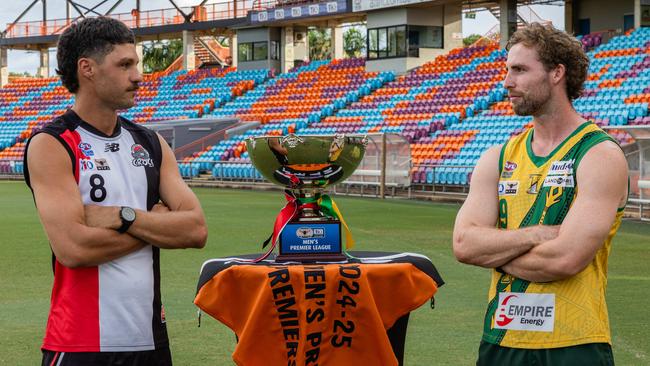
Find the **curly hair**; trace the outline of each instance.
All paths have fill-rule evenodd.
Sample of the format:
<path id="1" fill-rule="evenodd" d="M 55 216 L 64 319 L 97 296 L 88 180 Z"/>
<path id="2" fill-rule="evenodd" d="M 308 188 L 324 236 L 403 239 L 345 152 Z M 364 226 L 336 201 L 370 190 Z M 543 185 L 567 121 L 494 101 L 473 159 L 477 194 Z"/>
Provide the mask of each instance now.
<path id="1" fill-rule="evenodd" d="M 128 43 L 135 44 L 135 38 L 133 33 L 123 22 L 107 17 L 97 17 L 95 18 L 87 18 L 68 27 L 59 38 L 57 49 L 57 73 L 60 77 L 63 85 L 72 93 L 77 93 L 79 86 L 77 62 L 81 58 L 91 58 L 100 63 L 103 61 L 104 57 L 112 51 L 115 45 Z"/>
<path id="2" fill-rule="evenodd" d="M 527 47 L 534 47 L 537 51 L 540 61 L 548 72 L 560 64 L 564 65 L 566 70 L 566 90 L 568 98 L 571 100 L 577 99 L 582 93 L 585 80 L 587 76 L 589 64 L 589 60 L 579 41 L 565 32 L 557 29 L 550 25 L 544 25 L 537 23 L 532 24 L 516 31 L 509 40 L 506 49 L 508 50 L 516 44 L 521 43 Z"/>

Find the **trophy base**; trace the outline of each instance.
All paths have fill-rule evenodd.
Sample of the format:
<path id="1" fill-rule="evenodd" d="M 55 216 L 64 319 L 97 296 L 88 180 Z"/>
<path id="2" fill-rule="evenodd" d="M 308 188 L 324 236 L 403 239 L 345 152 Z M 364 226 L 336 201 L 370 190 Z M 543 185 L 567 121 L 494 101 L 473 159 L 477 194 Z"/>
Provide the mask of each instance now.
<path id="1" fill-rule="evenodd" d="M 296 220 L 290 221 L 284 228 L 280 236 L 280 240 L 279 253 L 275 260 L 278 262 L 294 261 L 303 262 L 336 261 L 336 262 L 345 261 L 346 257 L 342 252 L 341 242 L 340 221 L 328 218 L 320 217 L 301 217 Z"/>

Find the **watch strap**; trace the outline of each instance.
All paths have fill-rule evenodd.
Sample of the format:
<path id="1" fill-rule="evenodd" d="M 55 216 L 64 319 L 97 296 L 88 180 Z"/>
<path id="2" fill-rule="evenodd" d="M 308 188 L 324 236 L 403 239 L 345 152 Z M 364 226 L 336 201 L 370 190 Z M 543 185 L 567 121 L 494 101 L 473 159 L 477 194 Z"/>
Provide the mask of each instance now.
<path id="1" fill-rule="evenodd" d="M 116 230 L 120 233 L 126 233 L 132 224 L 133 224 L 134 220 L 126 220 L 123 216 L 122 212 L 125 208 L 129 208 L 127 207 L 121 207 L 120 210 L 120 218 L 122 223 L 121 227 Z"/>

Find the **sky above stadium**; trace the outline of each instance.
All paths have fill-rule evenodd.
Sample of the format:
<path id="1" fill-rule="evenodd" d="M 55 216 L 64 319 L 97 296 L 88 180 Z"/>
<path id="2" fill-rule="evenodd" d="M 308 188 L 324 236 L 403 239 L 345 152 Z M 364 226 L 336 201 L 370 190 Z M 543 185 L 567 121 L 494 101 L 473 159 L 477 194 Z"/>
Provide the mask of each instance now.
<path id="1" fill-rule="evenodd" d="M 39 65 L 39 52 L 30 52 L 9 50 L 9 72 L 28 72 L 34 75 Z M 489 31 L 498 24 L 498 20 L 487 11 L 476 12 L 475 19 L 463 18 L 463 32 L 464 36 L 475 34 L 483 35 Z M 7 25 L 19 16 L 33 0 L 19 0 L 15 1 L 3 1 L 0 7 L 0 29 L 5 30 Z M 547 6 L 532 6 L 533 11 L 541 18 L 552 21 L 557 28 L 564 29 L 564 14 L 563 7 L 554 5 Z M 48 19 L 54 19 L 65 18 L 65 0 L 47 0 L 47 7 Z M 168 0 L 141 0 L 141 10 L 148 10 L 174 8 Z M 22 21 L 38 21 L 42 19 L 42 6 L 40 1 L 23 17 Z M 124 0 L 112 13 L 129 13 L 136 5 L 136 0 Z M 182 7 L 198 5 L 202 0 L 175 0 L 176 4 Z M 50 74 L 53 75 L 56 64 L 54 49 L 50 49 Z M 98 0 L 77 0 L 77 2 L 87 7 L 92 7 L 102 1 Z M 111 0 L 97 8 L 98 12 L 106 12 L 117 0 Z M 224 1 L 208 1 L 208 3 L 222 2 Z M 527 10 L 523 10 L 525 19 Z M 74 9 L 72 14 L 77 15 Z"/>

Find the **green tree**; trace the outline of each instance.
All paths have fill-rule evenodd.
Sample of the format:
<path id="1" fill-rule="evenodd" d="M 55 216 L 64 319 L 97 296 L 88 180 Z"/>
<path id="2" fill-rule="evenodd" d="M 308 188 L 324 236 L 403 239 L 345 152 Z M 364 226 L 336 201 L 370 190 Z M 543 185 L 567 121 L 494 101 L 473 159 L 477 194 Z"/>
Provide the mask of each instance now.
<path id="1" fill-rule="evenodd" d="M 366 45 L 366 37 L 364 33 L 359 29 L 355 27 L 350 27 L 343 35 L 344 50 L 347 56 L 351 58 L 354 57 L 360 57 L 365 55 Z"/>
<path id="2" fill-rule="evenodd" d="M 180 56 L 182 55 L 183 49 L 182 41 L 178 39 L 172 40 L 156 41 L 143 44 L 143 68 L 145 73 L 155 72 L 164 70 Z"/>
<path id="3" fill-rule="evenodd" d="M 331 37 L 330 33 L 328 29 L 320 28 L 314 28 L 308 30 L 309 54 L 310 60 L 325 60 L 331 58 Z"/>
<path id="4" fill-rule="evenodd" d="M 463 39 L 463 43 L 465 47 L 469 46 L 476 42 L 478 39 L 482 38 L 482 36 L 477 34 L 471 34 Z"/>

